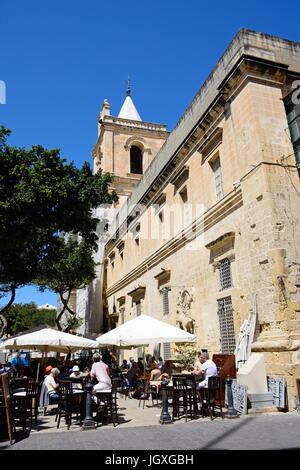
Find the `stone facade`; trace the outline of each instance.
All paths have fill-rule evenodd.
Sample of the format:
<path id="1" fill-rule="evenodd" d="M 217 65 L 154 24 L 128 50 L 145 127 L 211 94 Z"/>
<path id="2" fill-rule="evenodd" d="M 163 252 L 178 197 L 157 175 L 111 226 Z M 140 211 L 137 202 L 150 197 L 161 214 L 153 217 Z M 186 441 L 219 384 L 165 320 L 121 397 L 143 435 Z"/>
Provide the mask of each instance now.
<path id="1" fill-rule="evenodd" d="M 197 333 L 197 347 L 207 348 L 210 353 L 233 352 L 241 324 L 249 316 L 252 294 L 256 292 L 258 321 L 252 350 L 264 352 L 268 374 L 287 378 L 290 406 L 296 393 L 295 379 L 300 377 L 300 185 L 294 150 L 289 133 L 285 102 L 291 95 L 294 83 L 300 76 L 300 44 L 242 29 L 233 40 L 166 141 L 166 129 L 139 122 L 124 122 L 109 115 L 109 109 L 103 108 L 99 128 L 99 138 L 94 151 L 95 170 L 98 166 L 117 175 L 115 186 L 121 197 L 119 209 L 110 227 L 110 237 L 105 247 L 105 300 L 109 327 L 121 324 L 142 312 Z M 143 152 L 147 154 L 141 181 L 129 172 L 128 147 L 136 142 L 142 143 Z"/>

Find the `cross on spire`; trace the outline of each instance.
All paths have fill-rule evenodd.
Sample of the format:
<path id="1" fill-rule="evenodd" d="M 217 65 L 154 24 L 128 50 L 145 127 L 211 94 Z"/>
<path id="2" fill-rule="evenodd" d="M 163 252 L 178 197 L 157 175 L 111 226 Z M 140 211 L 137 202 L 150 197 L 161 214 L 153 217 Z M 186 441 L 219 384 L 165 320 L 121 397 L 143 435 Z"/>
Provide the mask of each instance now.
<path id="1" fill-rule="evenodd" d="M 126 96 L 131 96 L 131 82 L 129 77 L 128 75 L 127 83 Z"/>

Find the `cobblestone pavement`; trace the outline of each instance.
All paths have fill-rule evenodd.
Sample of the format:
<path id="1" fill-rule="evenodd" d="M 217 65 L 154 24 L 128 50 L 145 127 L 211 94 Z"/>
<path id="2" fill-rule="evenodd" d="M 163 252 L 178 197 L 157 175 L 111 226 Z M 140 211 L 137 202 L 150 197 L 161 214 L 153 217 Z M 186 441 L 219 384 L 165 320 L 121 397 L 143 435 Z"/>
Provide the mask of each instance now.
<path id="1" fill-rule="evenodd" d="M 30 436 L 17 442 L 11 447 L 2 443 L 2 448 L 13 450 L 31 449 L 36 450 L 74 449 L 87 450 L 97 449 L 112 450 L 155 450 L 238 449 L 300 449 L 300 413 L 295 412 L 285 413 L 274 413 L 244 416 L 233 420 L 217 418 L 212 421 L 206 417 L 186 422 L 182 419 L 171 425 L 158 425 L 158 419 L 161 409 L 154 407 L 138 408 L 138 403 L 135 399 L 126 402 L 120 403 L 121 424 L 114 428 L 110 425 L 100 426 L 97 430 L 81 431 L 79 426 L 73 425 L 69 431 L 63 426 L 57 431 L 54 421 L 54 416 L 49 417 L 46 425 L 41 423 L 37 430 L 31 432 Z"/>

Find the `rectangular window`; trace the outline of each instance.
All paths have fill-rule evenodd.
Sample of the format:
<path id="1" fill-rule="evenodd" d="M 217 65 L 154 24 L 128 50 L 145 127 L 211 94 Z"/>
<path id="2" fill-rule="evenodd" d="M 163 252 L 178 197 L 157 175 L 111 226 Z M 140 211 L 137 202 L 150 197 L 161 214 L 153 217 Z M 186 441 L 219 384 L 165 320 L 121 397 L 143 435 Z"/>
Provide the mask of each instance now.
<path id="1" fill-rule="evenodd" d="M 293 92 L 291 96 L 290 94 L 285 100 L 285 106 L 287 118 L 291 139 L 295 153 L 296 164 L 300 170 L 300 103 L 293 102 Z"/>
<path id="2" fill-rule="evenodd" d="M 231 271 L 231 264 L 230 260 L 227 258 L 220 262 L 219 269 L 219 289 L 220 291 L 233 287 Z"/>
<path id="3" fill-rule="evenodd" d="M 188 203 L 188 198 L 187 187 L 185 186 L 179 193 L 180 196 L 183 203 L 183 228 L 187 227 L 192 221 L 191 212 L 191 204 Z"/>
<path id="4" fill-rule="evenodd" d="M 164 360 L 172 359 L 171 358 L 171 348 L 170 343 L 163 343 L 163 354 Z"/>
<path id="5" fill-rule="evenodd" d="M 125 311 L 125 307 L 121 307 L 119 310 L 119 321 L 120 325 L 123 324 L 124 324 Z"/>
<path id="6" fill-rule="evenodd" d="M 115 259 L 115 254 L 113 251 L 109 256 L 111 267 L 113 269 L 114 269 Z"/>
<path id="7" fill-rule="evenodd" d="M 156 200 L 153 205 L 154 206 L 155 214 L 156 214 L 161 210 L 164 205 L 166 201 L 166 194 L 164 193 L 162 193 Z"/>
<path id="8" fill-rule="evenodd" d="M 163 241 L 165 238 L 165 226 L 164 215 L 164 211 L 161 211 L 159 214 L 159 231 L 160 237 Z"/>
<path id="9" fill-rule="evenodd" d="M 221 353 L 234 353 L 235 349 L 235 340 L 234 327 L 233 314 L 232 301 L 230 295 L 229 297 L 223 298 L 218 300 L 218 311 L 220 331 Z"/>
<path id="10" fill-rule="evenodd" d="M 141 314 L 141 300 L 139 300 L 135 302 L 136 306 L 136 316 L 140 316 Z"/>
<path id="11" fill-rule="evenodd" d="M 169 292 L 170 288 L 166 287 L 163 287 L 162 290 L 162 294 L 163 310 L 163 314 L 164 316 L 169 314 Z"/>
<path id="12" fill-rule="evenodd" d="M 125 242 L 121 242 L 118 246 L 118 247 L 120 258 L 123 262 L 124 259 L 124 254 Z"/>
<path id="13" fill-rule="evenodd" d="M 216 193 L 217 199 L 218 201 L 223 198 L 224 194 L 223 188 L 222 175 L 221 169 L 220 158 L 218 157 L 212 164 L 212 168 L 214 173 L 215 179 Z"/>

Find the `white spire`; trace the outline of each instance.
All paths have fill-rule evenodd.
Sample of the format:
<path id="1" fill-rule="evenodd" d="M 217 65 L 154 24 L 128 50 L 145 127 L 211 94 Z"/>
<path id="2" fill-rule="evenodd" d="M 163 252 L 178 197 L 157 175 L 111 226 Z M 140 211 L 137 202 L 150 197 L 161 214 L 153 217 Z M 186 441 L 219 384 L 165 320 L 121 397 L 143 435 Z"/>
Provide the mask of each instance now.
<path id="1" fill-rule="evenodd" d="M 126 94 L 127 95 L 120 111 L 118 117 L 125 119 L 140 121 L 142 121 L 142 120 L 132 100 L 130 95 L 131 95 L 130 81 L 128 78 Z"/>
<path id="2" fill-rule="evenodd" d="M 133 120 L 142 121 L 142 120 L 130 96 L 126 96 L 125 100 L 119 113 L 118 117 L 126 119 Z"/>

